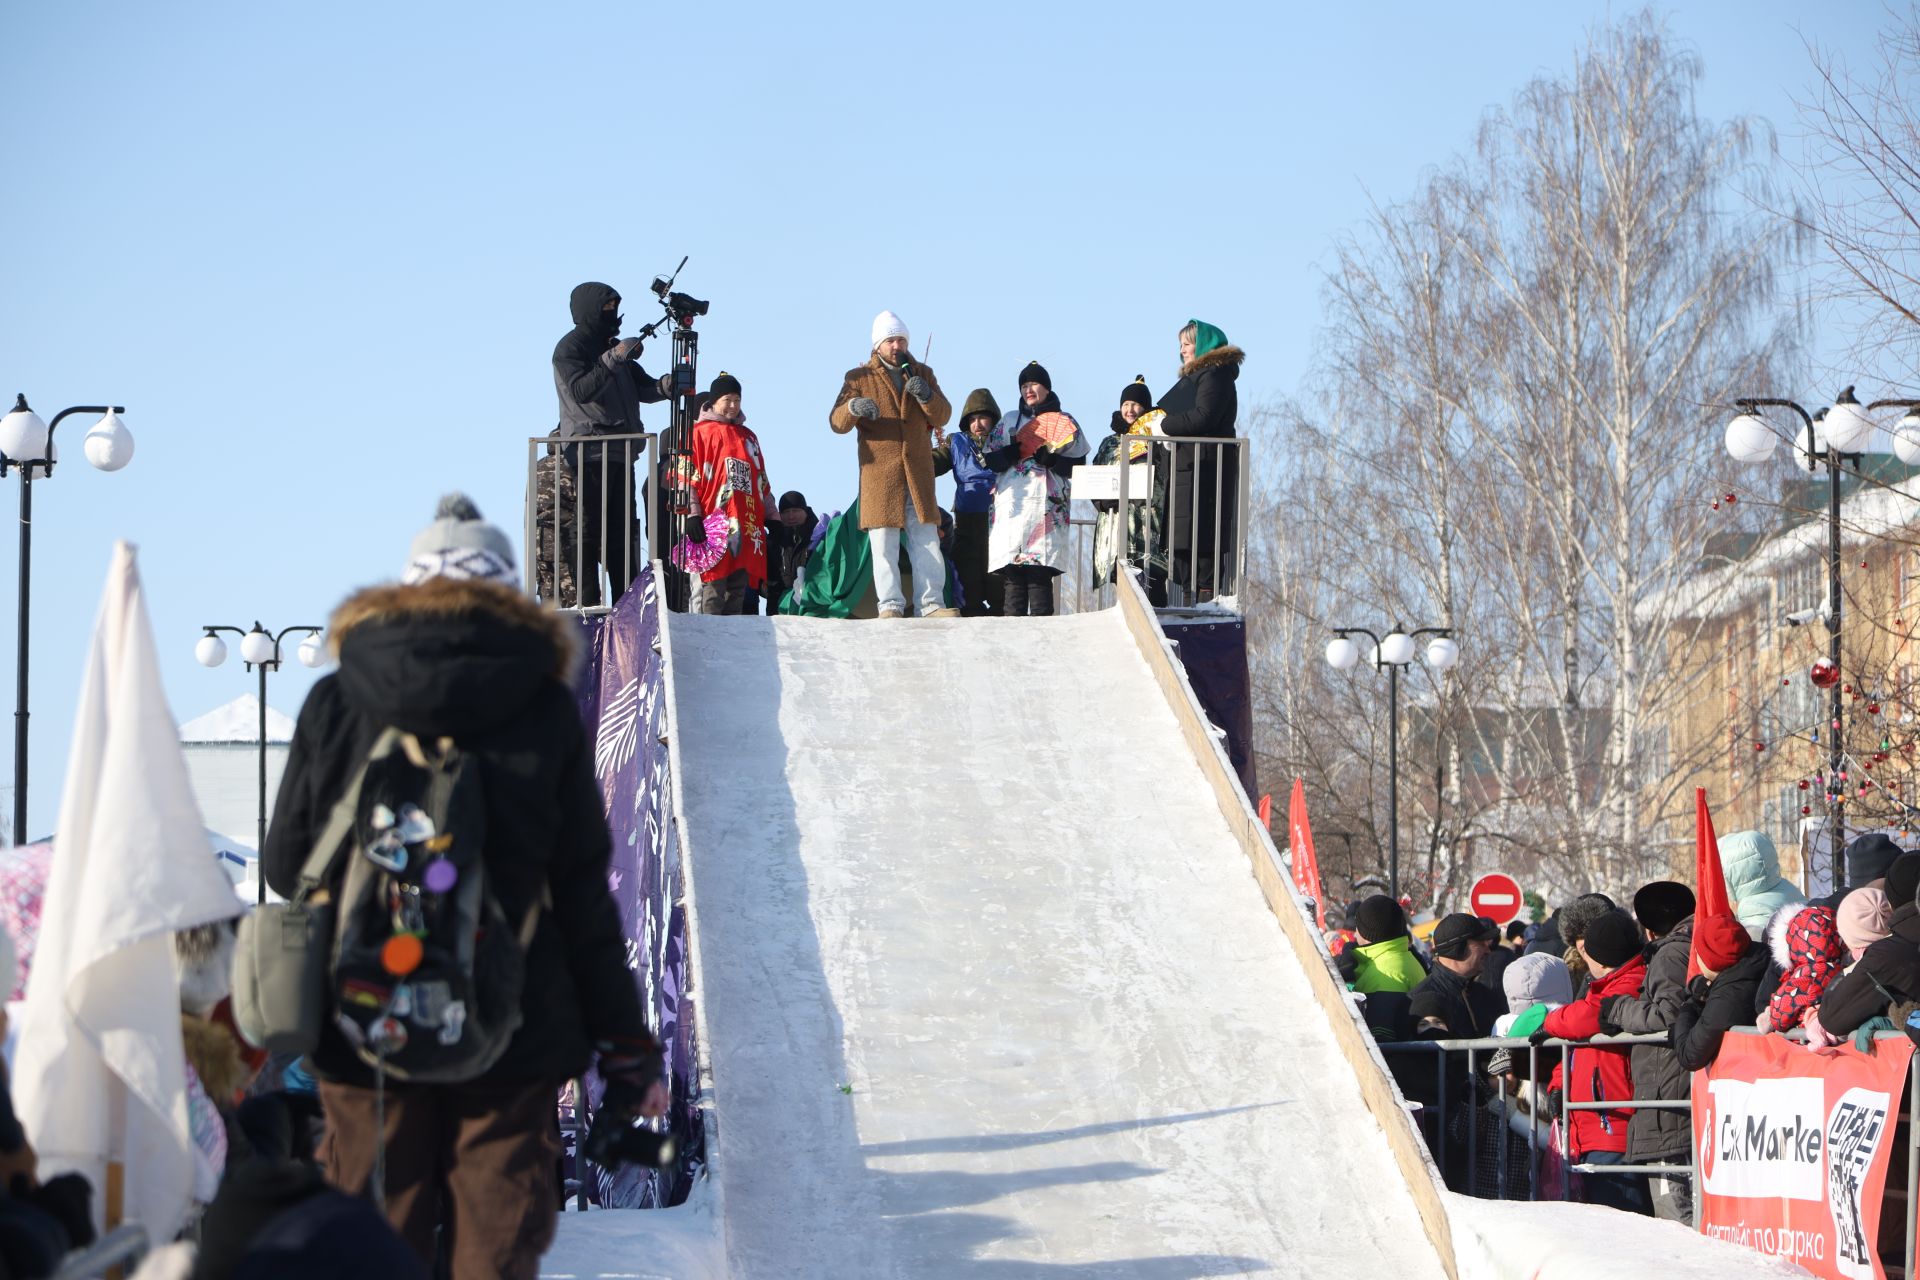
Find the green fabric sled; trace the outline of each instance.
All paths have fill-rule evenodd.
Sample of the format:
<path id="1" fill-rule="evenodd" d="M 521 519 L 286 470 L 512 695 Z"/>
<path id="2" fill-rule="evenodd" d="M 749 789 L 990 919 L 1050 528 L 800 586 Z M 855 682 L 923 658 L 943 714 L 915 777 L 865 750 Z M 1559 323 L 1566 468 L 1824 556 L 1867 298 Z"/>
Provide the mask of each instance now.
<path id="1" fill-rule="evenodd" d="M 801 587 L 782 596 L 776 608 L 783 615 L 831 618 L 873 617 L 874 600 L 870 537 L 861 529 L 858 500 L 832 519 L 820 541 L 807 560 Z M 954 597 L 953 574 L 949 571 L 944 598 L 951 608 Z"/>

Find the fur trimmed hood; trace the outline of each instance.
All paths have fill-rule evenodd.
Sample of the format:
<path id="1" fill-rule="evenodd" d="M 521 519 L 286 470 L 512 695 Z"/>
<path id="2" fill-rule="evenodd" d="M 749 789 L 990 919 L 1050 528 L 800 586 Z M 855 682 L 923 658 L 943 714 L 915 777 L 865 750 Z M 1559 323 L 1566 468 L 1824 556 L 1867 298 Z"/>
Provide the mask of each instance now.
<path id="1" fill-rule="evenodd" d="M 328 643 L 333 656 L 339 660 L 345 641 L 355 629 L 371 623 L 483 617 L 540 634 L 552 644 L 554 651 L 553 677 L 570 684 L 575 671 L 579 648 L 577 629 L 571 621 L 516 590 L 502 584 L 473 579 L 434 578 L 415 585 L 383 584 L 359 590 L 336 607 L 329 621 Z"/>
<path id="2" fill-rule="evenodd" d="M 1245 351 L 1237 345 L 1229 344 L 1187 362 L 1180 371 L 1180 377 L 1192 377 L 1209 369 L 1230 367 L 1236 370 L 1245 362 Z"/>
<path id="3" fill-rule="evenodd" d="M 577 649 L 576 624 L 504 584 L 470 579 L 433 578 L 416 585 L 383 585 L 359 591 L 335 610 L 331 635 L 340 664 L 335 679 L 349 704 L 370 720 L 424 735 L 466 738 L 512 723 L 526 707 L 558 686 L 571 688 Z"/>
<path id="4" fill-rule="evenodd" d="M 1767 921 L 1763 936 L 1776 964 L 1784 971 L 1792 968 L 1794 963 L 1790 951 L 1788 932 L 1794 921 L 1801 913 L 1812 908 L 1807 903 L 1786 903 L 1775 910 Z"/>

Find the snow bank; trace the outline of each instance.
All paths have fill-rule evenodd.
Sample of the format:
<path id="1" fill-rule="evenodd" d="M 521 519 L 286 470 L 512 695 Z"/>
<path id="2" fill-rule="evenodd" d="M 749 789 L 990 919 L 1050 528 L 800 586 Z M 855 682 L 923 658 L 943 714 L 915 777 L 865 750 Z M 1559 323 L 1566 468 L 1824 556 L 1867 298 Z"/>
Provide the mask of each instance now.
<path id="1" fill-rule="evenodd" d="M 674 1208 L 645 1210 L 597 1210 L 562 1213 L 555 1243 L 542 1261 L 542 1280 L 726 1280 L 724 1250 L 710 1183 L 705 1178 L 695 1184 L 687 1202 Z"/>
<path id="2" fill-rule="evenodd" d="M 1745 1280 L 1787 1280 L 1812 1274 L 1795 1264 L 1764 1257 L 1744 1247 L 1703 1236 L 1680 1224 L 1627 1214 L 1604 1206 L 1551 1202 L 1530 1203 L 1477 1200 L 1449 1193 L 1447 1199 L 1461 1280 L 1616 1280 L 1624 1276 L 1656 1277 L 1660 1280 L 1722 1280 L 1735 1275 Z"/>

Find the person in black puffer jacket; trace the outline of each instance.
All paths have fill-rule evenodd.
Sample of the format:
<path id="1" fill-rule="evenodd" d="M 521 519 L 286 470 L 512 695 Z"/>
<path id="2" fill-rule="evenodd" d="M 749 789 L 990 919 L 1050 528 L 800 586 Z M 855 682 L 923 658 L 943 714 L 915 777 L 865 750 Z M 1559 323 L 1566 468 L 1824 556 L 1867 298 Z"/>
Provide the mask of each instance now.
<path id="1" fill-rule="evenodd" d="M 1234 594 L 1238 462 L 1234 448 L 1199 443 L 1179 446 L 1174 471 L 1170 509 L 1161 524 L 1171 532 L 1174 582 L 1187 593 L 1186 604 L 1212 597 L 1217 573 L 1219 595 Z M 1232 440 L 1237 430 L 1237 377 L 1246 354 L 1215 326 L 1192 319 L 1180 330 L 1181 373 L 1176 384 L 1161 396 L 1157 406 L 1166 413 L 1159 430 L 1165 436 Z"/>
<path id="2" fill-rule="evenodd" d="M 533 1276 L 555 1229 L 556 1090 L 595 1060 L 608 1085 L 600 1123 L 663 1113 L 667 1103 L 659 1046 L 648 1033 L 607 874 L 611 847 L 588 744 L 571 689 L 573 626 L 515 590 L 511 543 L 457 495 L 442 501 L 439 519 L 416 539 L 403 583 L 361 590 L 335 610 L 330 633 L 340 669 L 316 683 L 299 716 L 261 863 L 269 886 L 288 897 L 334 806 L 385 726 L 425 738 L 449 737 L 484 777 L 485 841 L 482 852 L 490 887 L 509 919 L 523 919 L 545 898 L 526 956 L 522 1024 L 496 1064 L 472 1082 L 453 1085 L 385 1085 L 387 1217 L 420 1258 L 432 1265 L 437 1230 L 448 1235 L 455 1279 Z M 330 1020 L 309 1063 L 318 1078 L 328 1126 L 328 1180 L 353 1195 L 367 1192 L 375 1159 L 375 1093 L 372 1076 Z"/>
<path id="3" fill-rule="evenodd" d="M 1696 920 L 1693 946 L 1702 970 L 1689 984 L 1687 1002 L 1678 1007 L 1670 1033 L 1670 1044 L 1681 1066 L 1689 1072 L 1703 1070 L 1715 1060 L 1728 1029 L 1754 1025 L 1754 1002 L 1768 963 L 1767 947 L 1754 941 L 1743 926 L 1732 916 L 1709 916 Z"/>
<path id="4" fill-rule="evenodd" d="M 1847 1036 L 1872 1018 L 1888 1014 L 1893 1001 L 1920 1001 L 1920 906 L 1916 906 L 1916 892 L 1920 890 L 1920 854 L 1904 854 L 1887 869 L 1883 887 L 1893 907 L 1889 936 L 1872 943 L 1852 966 L 1825 991 L 1816 1014 L 1804 1024 L 1810 1043 L 1830 1043 L 1832 1037 Z"/>

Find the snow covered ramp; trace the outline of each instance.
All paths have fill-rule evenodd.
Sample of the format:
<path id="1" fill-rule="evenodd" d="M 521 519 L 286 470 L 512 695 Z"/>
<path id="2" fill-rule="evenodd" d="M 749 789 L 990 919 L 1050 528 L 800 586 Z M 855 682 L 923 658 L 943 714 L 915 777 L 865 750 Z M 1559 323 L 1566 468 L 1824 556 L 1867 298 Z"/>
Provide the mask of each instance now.
<path id="1" fill-rule="evenodd" d="M 1156 1280 L 1225 1275 L 1435 1277 L 1446 1274 L 1359 1082 L 1143 654 L 1118 610 L 1056 619 L 871 622 L 672 616 L 666 641 L 676 804 L 691 891 L 695 979 L 718 1131 L 713 1166 L 729 1276 L 744 1280 L 862 1277 L 1121 1277 Z"/>

